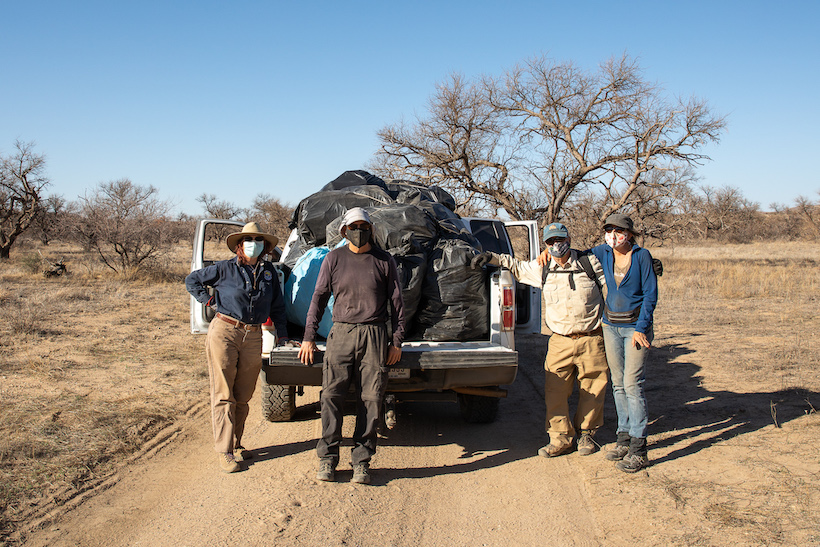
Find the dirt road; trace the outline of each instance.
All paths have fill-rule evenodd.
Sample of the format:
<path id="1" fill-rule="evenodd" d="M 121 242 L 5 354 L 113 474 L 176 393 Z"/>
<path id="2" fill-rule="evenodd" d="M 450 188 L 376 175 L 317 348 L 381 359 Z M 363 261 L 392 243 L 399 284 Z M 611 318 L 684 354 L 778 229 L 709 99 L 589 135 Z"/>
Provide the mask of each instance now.
<path id="1" fill-rule="evenodd" d="M 374 463 L 374 483 L 369 486 L 350 484 L 350 463 L 343 458 L 335 484 L 316 481 L 315 444 L 320 432 L 316 390 L 309 391 L 301 399 L 297 422 L 275 424 L 262 421 L 257 403 L 253 405 L 245 442 L 255 456 L 238 474 L 226 475 L 218 471 L 215 455 L 210 451 L 209 420 L 206 407 L 188 417 L 181 436 L 154 456 L 132 464 L 122 471 L 117 483 L 60 520 L 28 538 L 27 545 L 312 545 L 519 545 L 554 542 L 559 537 L 564 544 L 594 545 L 604 541 L 588 500 L 582 468 L 603 466 L 601 457 L 582 458 L 576 454 L 548 461 L 535 453 L 544 444 L 543 371 L 543 338 L 535 336 L 521 344 L 522 366 L 509 398 L 503 401 L 497 422 L 487 425 L 467 425 L 459 418 L 457 404 L 401 404 L 399 426 L 383 439 Z M 352 416 L 345 417 L 345 438 L 352 434 Z"/>
<path id="2" fill-rule="evenodd" d="M 815 512 L 819 463 L 814 450 L 818 420 L 810 405 L 818 393 L 803 391 L 732 391 L 733 372 L 725 367 L 724 331 L 693 331 L 689 325 L 670 322 L 649 356 L 647 393 L 651 417 L 650 456 L 652 466 L 632 476 L 619 471 L 599 453 L 584 458 L 575 453 L 549 460 L 535 454 L 544 443 L 543 362 L 547 339 L 540 335 L 518 336 L 519 374 L 493 425 L 468 425 L 461 421 L 455 403 L 399 405 L 400 423 L 381 443 L 374 464 L 372 486 L 350 484 L 350 464 L 343 458 L 335 483 L 317 482 L 315 447 L 319 435 L 318 390 L 306 391 L 295 422 L 271 423 L 262 420 L 258 403 L 253 404 L 245 440 L 256 456 L 238 474 L 221 474 L 211 447 L 209 414 L 204 403 L 183 419 L 177 437 L 123 468 L 104 490 L 25 537 L 25 546 L 99 546 L 414 545 L 694 545 L 820 544 L 820 526 Z M 615 411 L 608 395 L 604 427 L 595 438 L 603 444 L 612 443 Z M 345 436 L 352 434 L 353 416 L 345 417 Z M 769 406 L 778 407 L 778 426 L 773 425 Z"/>

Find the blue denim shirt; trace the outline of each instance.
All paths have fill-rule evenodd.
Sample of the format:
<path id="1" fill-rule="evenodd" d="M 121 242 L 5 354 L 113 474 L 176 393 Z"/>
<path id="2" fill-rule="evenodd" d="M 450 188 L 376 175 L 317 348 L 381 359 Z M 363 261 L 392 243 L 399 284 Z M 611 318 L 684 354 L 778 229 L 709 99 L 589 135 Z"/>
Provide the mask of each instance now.
<path id="1" fill-rule="evenodd" d="M 653 316 L 658 297 L 657 280 L 652 265 L 652 256 L 647 250 L 634 245 L 630 267 L 619 286 L 614 277 L 614 255 L 612 249 L 604 243 L 591 249 L 603 267 L 607 285 L 606 306 L 614 312 L 625 312 L 630 311 L 640 306 L 640 314 L 634 326 L 637 332 L 647 333 L 653 322 Z M 612 324 L 604 316 L 603 323 Z"/>
<path id="2" fill-rule="evenodd" d="M 198 301 L 207 305 L 212 296 L 208 294 L 207 285 L 214 288 L 214 303 L 218 312 L 248 324 L 261 324 L 271 318 L 280 339 L 287 338 L 287 323 L 284 298 L 281 292 L 276 271 L 271 263 L 260 260 L 255 267 L 239 265 L 237 257 L 227 260 L 221 261 L 191 273 L 185 279 L 186 289 Z"/>

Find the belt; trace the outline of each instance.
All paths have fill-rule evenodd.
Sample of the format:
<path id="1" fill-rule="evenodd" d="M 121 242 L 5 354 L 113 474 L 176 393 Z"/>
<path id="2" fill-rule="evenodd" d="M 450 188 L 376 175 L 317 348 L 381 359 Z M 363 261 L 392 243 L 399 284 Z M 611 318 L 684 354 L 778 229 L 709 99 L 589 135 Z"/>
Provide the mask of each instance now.
<path id="1" fill-rule="evenodd" d="M 261 325 L 257 324 L 247 324 L 225 315 L 217 312 L 216 317 L 227 323 L 232 324 L 235 328 L 242 329 L 248 331 L 256 330 L 261 328 Z"/>
<path id="2" fill-rule="evenodd" d="M 576 339 L 587 336 L 594 336 L 602 334 L 602 328 L 600 327 L 592 331 L 575 333 L 564 335 L 560 335 L 572 339 Z"/>

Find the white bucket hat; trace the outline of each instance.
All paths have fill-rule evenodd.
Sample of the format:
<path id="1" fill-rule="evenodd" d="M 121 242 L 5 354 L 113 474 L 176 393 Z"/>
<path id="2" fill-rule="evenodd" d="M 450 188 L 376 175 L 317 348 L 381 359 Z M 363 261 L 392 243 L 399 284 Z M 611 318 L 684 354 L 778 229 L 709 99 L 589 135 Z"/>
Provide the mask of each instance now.
<path id="1" fill-rule="evenodd" d="M 342 223 L 339 229 L 340 233 L 343 237 L 345 236 L 346 228 L 351 224 L 358 221 L 362 221 L 366 222 L 372 226 L 372 222 L 368 213 L 362 207 L 355 207 L 348 210 L 342 218 Z"/>

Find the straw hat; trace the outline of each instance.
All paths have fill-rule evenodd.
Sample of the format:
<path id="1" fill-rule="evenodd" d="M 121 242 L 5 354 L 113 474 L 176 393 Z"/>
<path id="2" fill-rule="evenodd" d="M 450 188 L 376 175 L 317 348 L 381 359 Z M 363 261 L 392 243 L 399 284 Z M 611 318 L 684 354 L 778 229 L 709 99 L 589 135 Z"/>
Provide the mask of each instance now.
<path id="1" fill-rule="evenodd" d="M 271 234 L 262 232 L 257 222 L 250 222 L 245 224 L 240 232 L 233 233 L 227 236 L 226 242 L 229 249 L 234 252 L 239 241 L 247 236 L 254 237 L 262 236 L 273 248 L 278 242 L 278 238 Z"/>

